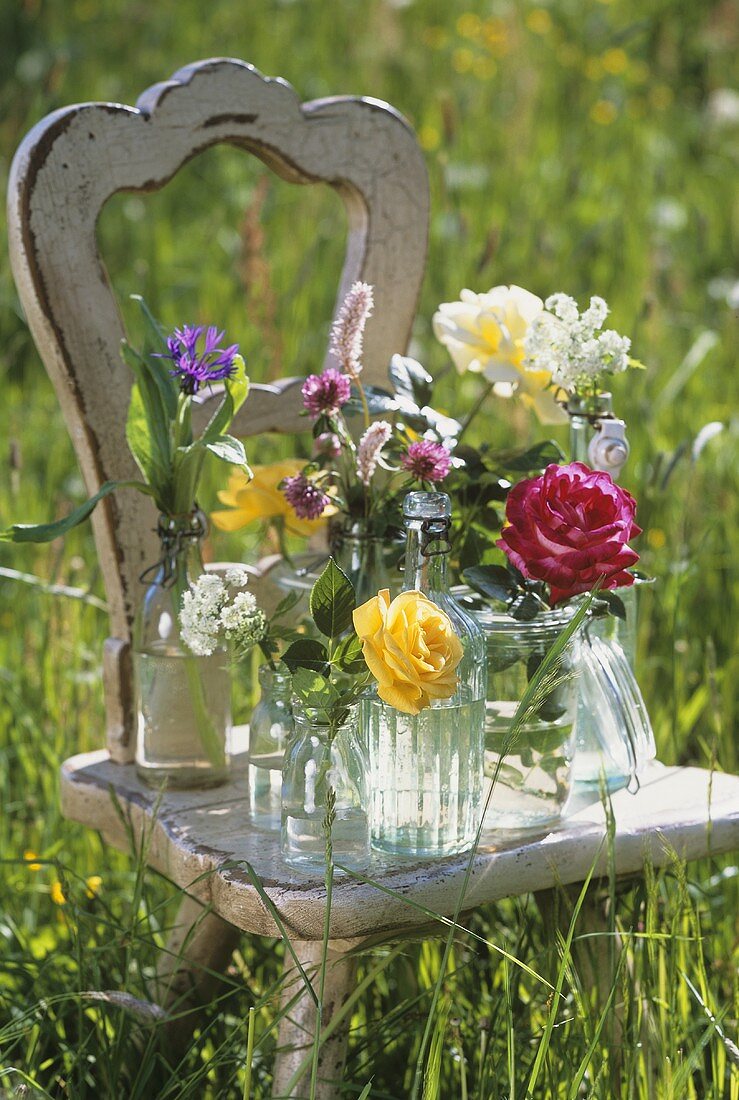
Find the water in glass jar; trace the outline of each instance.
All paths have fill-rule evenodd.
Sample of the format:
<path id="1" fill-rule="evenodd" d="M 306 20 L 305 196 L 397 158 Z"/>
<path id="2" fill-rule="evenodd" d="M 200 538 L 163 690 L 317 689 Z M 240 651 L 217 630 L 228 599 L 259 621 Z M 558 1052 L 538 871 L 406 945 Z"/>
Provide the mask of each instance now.
<path id="1" fill-rule="evenodd" d="M 325 810 L 321 809 L 307 814 L 302 806 L 283 806 L 283 834 L 287 849 L 286 860 L 292 865 L 315 873 L 317 867 L 325 858 L 326 843 L 325 820 Z M 367 814 L 359 807 L 338 808 L 331 829 L 333 860 L 352 869 L 365 869 L 369 861 Z"/>
<path id="2" fill-rule="evenodd" d="M 461 689 L 463 703 L 427 708 L 415 717 L 386 706 L 376 699 L 365 701 L 372 766 L 372 842 L 374 847 L 398 854 L 425 856 L 450 854 L 468 849 L 473 843 L 479 822 L 482 772 L 482 727 L 485 703 L 483 699 L 466 701 Z"/>
<path id="3" fill-rule="evenodd" d="M 485 828 L 524 829 L 544 827 L 559 821 L 571 793 L 574 729 L 571 715 L 567 713 L 555 721 L 531 721 L 522 727 L 512 748 L 503 756 L 485 819 Z M 517 703 L 506 701 L 488 704 L 485 731 L 485 800 L 496 772 Z"/>
<path id="4" fill-rule="evenodd" d="M 249 772 L 250 815 L 252 822 L 263 828 L 279 829 L 281 816 L 282 769 L 285 751 L 277 752 L 250 755 Z"/>
<path id="5" fill-rule="evenodd" d="M 162 643 L 137 654 L 139 689 L 138 737 L 136 763 L 139 770 L 146 773 L 148 781 L 166 780 L 169 786 L 183 787 L 221 783 L 227 775 L 231 717 L 230 682 L 225 653 L 221 652 L 208 657 L 192 657 Z M 211 727 L 223 748 L 223 764 L 215 768 L 205 749 L 193 705 L 187 662 L 195 662 L 201 683 L 204 705 Z"/>

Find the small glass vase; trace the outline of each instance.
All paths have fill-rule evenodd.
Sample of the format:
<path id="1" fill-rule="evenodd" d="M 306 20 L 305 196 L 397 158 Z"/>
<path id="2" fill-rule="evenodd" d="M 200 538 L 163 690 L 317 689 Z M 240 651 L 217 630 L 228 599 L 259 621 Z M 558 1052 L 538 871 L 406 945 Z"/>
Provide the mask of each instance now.
<path id="1" fill-rule="evenodd" d="M 487 609 L 476 613 L 486 637 L 488 664 L 488 686 L 485 729 L 485 769 L 487 790 L 494 779 L 494 786 L 485 821 L 487 828 L 516 830 L 541 828 L 556 824 L 563 814 L 572 789 L 577 707 L 577 655 L 573 642 L 566 647 L 553 671 L 558 680 L 541 701 L 536 712 L 523 723 L 511 744 L 507 744 L 511 724 L 531 678 L 577 609 L 570 606 L 540 613 L 530 622 L 519 621 L 508 615 Z"/>
<path id="2" fill-rule="evenodd" d="M 285 753 L 282 776 L 281 849 L 284 860 L 295 868 L 311 873 L 325 870 L 328 854 L 329 835 L 333 861 L 355 870 L 366 868 L 370 859 L 368 761 L 364 740 L 360 734 L 357 705 L 352 706 L 341 725 L 331 725 L 325 712 L 305 708 L 293 698 L 294 736 Z M 329 832 L 328 823 L 329 811 L 334 815 Z"/>
<path id="3" fill-rule="evenodd" d="M 372 846 L 391 854 L 413 857 L 436 857 L 462 852 L 473 846 L 480 820 L 483 771 L 483 731 L 485 700 L 485 649 L 481 630 L 450 594 L 447 578 L 447 562 L 449 550 L 450 501 L 447 494 L 416 492 L 407 495 L 404 505 L 407 539 L 404 590 L 420 592 L 446 612 L 465 650 L 458 668 L 458 685 L 453 697 L 435 701 L 414 717 L 385 704 L 374 693 L 363 702 L 364 723 L 368 731 L 372 772 Z"/>
<path id="4" fill-rule="evenodd" d="M 249 750 L 249 800 L 251 821 L 262 828 L 279 829 L 281 822 L 281 804 L 282 770 L 286 748 L 295 731 L 292 710 L 292 681 L 288 668 L 279 664 L 274 668 L 265 663 L 259 669 L 260 698 L 251 715 Z"/>
<path id="5" fill-rule="evenodd" d="M 199 510 L 185 516 L 160 516 L 158 526 L 161 548 L 160 561 L 142 576 L 142 581 L 152 577 L 134 621 L 134 665 L 138 719 L 136 766 L 139 776 L 150 785 L 183 788 L 219 785 L 228 778 L 231 728 L 231 680 L 227 649 L 223 648 L 206 657 L 194 656 L 180 639 L 179 616 L 183 593 L 204 570 L 200 547 L 207 530 L 206 518 Z"/>
<path id="6" fill-rule="evenodd" d="M 396 595 L 403 586 L 401 567 L 405 544 L 403 533 L 394 529 L 375 532 L 370 521 L 358 519 L 348 519 L 342 524 L 332 528 L 330 540 L 332 555 L 354 586 L 357 607 L 384 589 L 390 590 L 392 596 Z"/>

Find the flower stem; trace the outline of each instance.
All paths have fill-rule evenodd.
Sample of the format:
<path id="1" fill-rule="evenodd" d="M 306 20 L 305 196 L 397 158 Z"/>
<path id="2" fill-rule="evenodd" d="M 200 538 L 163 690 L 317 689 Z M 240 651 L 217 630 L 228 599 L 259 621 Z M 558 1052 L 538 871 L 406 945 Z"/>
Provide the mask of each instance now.
<path id="1" fill-rule="evenodd" d="M 469 413 L 463 422 L 462 427 L 457 439 L 457 443 L 462 440 L 470 425 L 494 387 L 494 383 L 488 383 L 472 407 Z"/>

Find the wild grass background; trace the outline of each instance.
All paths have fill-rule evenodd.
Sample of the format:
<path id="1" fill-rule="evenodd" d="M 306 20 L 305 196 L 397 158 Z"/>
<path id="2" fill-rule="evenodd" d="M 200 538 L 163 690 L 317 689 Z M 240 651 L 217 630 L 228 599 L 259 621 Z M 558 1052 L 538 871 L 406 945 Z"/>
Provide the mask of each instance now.
<path id="1" fill-rule="evenodd" d="M 647 371 L 615 380 L 616 409 L 629 423 L 633 453 L 624 482 L 640 501 L 643 566 L 659 580 L 641 599 L 639 674 L 663 761 L 739 770 L 735 737 L 737 493 L 736 345 L 739 93 L 731 86 L 738 43 L 731 2 L 664 0 L 563 0 L 539 5 L 521 0 L 293 0 L 160 4 L 117 0 L 0 0 L 0 172 L 4 179 L 21 136 L 48 111 L 73 102 L 99 99 L 132 103 L 143 89 L 197 58 L 230 54 L 290 80 L 304 100 L 331 94 L 366 94 L 390 101 L 412 121 L 426 153 L 432 188 L 431 250 L 412 350 L 435 375 L 445 372 L 439 392 L 450 411 L 472 397 L 474 383 L 459 388 L 429 326 L 434 307 L 462 289 L 516 282 L 538 293 L 601 294 L 611 303 L 613 327 L 629 333 Z M 103 723 L 100 659 L 107 620 L 97 607 L 0 578 L 0 1086 L 55 1097 L 240 1097 L 249 1006 L 258 1005 L 254 1095 L 268 1096 L 280 946 L 244 938 L 222 1003 L 173 1075 L 122 1008 L 79 998 L 79 991 L 114 989 L 147 996 L 157 950 L 177 908 L 171 887 L 59 815 L 57 768 L 64 755 L 102 745 Z M 623 1004 L 621 1031 L 610 1012 L 601 1028 L 589 984 L 525 897 L 485 909 L 473 917 L 475 931 L 551 977 L 563 965 L 563 993 L 533 1097 L 739 1098 L 722 1033 L 736 1041 L 738 871 L 731 857 L 658 873 L 618 891 L 609 918 L 626 943 L 614 1000 Z M 291 187 L 239 152 L 225 147 L 200 156 L 155 196 L 118 195 L 103 214 L 102 249 L 125 312 L 127 294 L 141 291 L 167 324 L 196 320 L 218 323 L 241 342 L 254 379 L 309 372 L 320 365 L 343 251 L 344 219 L 338 198 L 328 191 Z M 549 991 L 475 940 L 458 943 L 437 1024 L 438 1071 L 429 1079 L 429 1096 L 525 1097 L 550 1010 Z M 6 260 L 0 259 L 0 524 L 59 515 L 83 497 L 83 487 L 55 399 L 23 320 Z M 345 1095 L 357 1096 L 371 1077 L 373 1097 L 405 1097 L 440 957 L 439 943 L 428 939 L 392 957 L 381 948 L 362 961 L 363 973 L 379 969 L 356 1005 Z M 2 548 L 0 565 L 103 595 L 90 532 L 85 529 L 50 547 Z M 519 408 L 498 402 L 483 425 L 486 438 L 524 443 L 541 431 Z M 216 537 L 214 555 L 254 555 L 254 541 Z"/>

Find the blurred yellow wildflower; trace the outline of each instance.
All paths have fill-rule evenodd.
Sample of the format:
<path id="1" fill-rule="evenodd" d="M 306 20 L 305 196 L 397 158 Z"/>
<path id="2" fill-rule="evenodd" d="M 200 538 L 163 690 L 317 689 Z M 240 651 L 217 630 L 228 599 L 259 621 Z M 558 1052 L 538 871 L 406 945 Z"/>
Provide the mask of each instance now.
<path id="1" fill-rule="evenodd" d="M 86 893 L 88 898 L 92 899 L 99 893 L 102 885 L 102 877 L 98 875 L 94 875 L 87 878 L 86 883 Z"/>
<path id="2" fill-rule="evenodd" d="M 491 51 L 498 52 L 508 50 L 508 30 L 504 21 L 495 17 L 491 17 L 485 21 L 482 30 L 482 38 L 484 42 Z"/>
<path id="3" fill-rule="evenodd" d="M 625 72 L 629 64 L 629 59 L 626 51 L 619 47 L 608 49 L 602 56 L 601 61 L 604 71 L 612 75 L 619 75 Z"/>
<path id="4" fill-rule="evenodd" d="M 284 478 L 299 473 L 306 463 L 300 459 L 286 459 L 272 464 L 253 467 L 254 476 L 250 481 L 242 470 L 235 470 L 230 474 L 226 489 L 218 492 L 219 501 L 228 506 L 228 510 L 211 512 L 211 519 L 217 528 L 227 531 L 238 531 L 252 522 L 280 517 L 284 519 L 288 530 L 296 534 L 308 536 L 319 530 L 325 518 L 336 510 L 332 507 L 326 509 L 322 517 L 316 520 L 298 519 L 278 485 Z"/>
<path id="5" fill-rule="evenodd" d="M 552 21 L 550 13 L 544 8 L 535 8 L 526 16 L 526 24 L 529 30 L 538 35 L 547 35 L 552 28 Z"/>
<path id="6" fill-rule="evenodd" d="M 37 853 L 30 849 L 25 851 L 23 857 L 27 864 L 27 869 L 31 871 L 39 871 L 42 865 L 38 862 L 37 863 L 38 857 Z"/>
<path id="7" fill-rule="evenodd" d="M 475 76 L 482 80 L 487 80 L 492 78 L 495 74 L 497 70 L 497 64 L 491 57 L 479 57 L 474 60 L 473 71 Z"/>
<path id="8" fill-rule="evenodd" d="M 50 894 L 52 902 L 59 906 L 63 906 L 67 900 L 64 894 L 61 882 L 58 879 L 51 884 Z"/>
<path id="9" fill-rule="evenodd" d="M 421 34 L 421 38 L 424 44 L 434 49 L 441 49 L 447 44 L 449 37 L 447 30 L 443 26 L 434 25 L 424 28 Z"/>
<path id="10" fill-rule="evenodd" d="M 472 68 L 475 58 L 473 51 L 465 47 L 461 47 L 454 50 L 452 56 L 452 65 L 456 72 L 461 73 L 469 72 Z"/>
<path id="11" fill-rule="evenodd" d="M 421 147 L 425 150 L 432 151 L 438 148 L 441 142 L 441 136 L 439 130 L 434 126 L 430 124 L 425 124 L 418 130 L 418 137 Z"/>
<path id="12" fill-rule="evenodd" d="M 659 110 L 669 107 L 673 101 L 674 95 L 671 88 L 666 85 L 657 85 L 649 92 L 649 100 L 652 107 Z"/>
<path id="13" fill-rule="evenodd" d="M 456 22 L 456 28 L 459 35 L 469 38 L 475 38 L 479 36 L 482 28 L 482 19 L 476 14 L 467 12 L 461 15 Z"/>
<path id="14" fill-rule="evenodd" d="M 600 80 L 604 72 L 602 63 L 600 59 L 601 58 L 591 57 L 586 60 L 584 67 L 584 71 L 587 78 L 593 81 L 597 81 Z"/>
<path id="15" fill-rule="evenodd" d="M 647 529 L 646 536 L 647 542 L 651 549 L 658 550 L 664 547 L 667 541 L 665 533 L 660 527 Z"/>
<path id="16" fill-rule="evenodd" d="M 591 120 L 600 125 L 608 125 L 614 122 L 618 114 L 618 110 L 615 104 L 611 100 L 600 99 L 591 108 L 589 113 Z"/>

